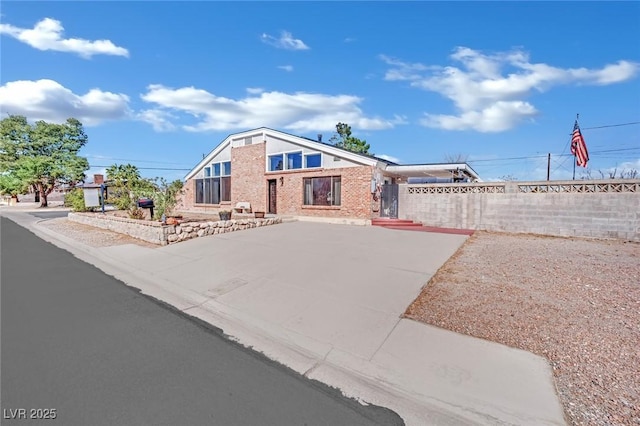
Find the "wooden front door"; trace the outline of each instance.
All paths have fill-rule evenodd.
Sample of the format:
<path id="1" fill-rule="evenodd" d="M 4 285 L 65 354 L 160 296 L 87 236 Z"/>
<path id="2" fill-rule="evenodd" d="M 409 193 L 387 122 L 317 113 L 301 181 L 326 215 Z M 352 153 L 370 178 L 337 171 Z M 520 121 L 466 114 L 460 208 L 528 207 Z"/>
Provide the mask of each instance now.
<path id="1" fill-rule="evenodd" d="M 277 180 L 268 180 L 268 213 L 275 214 L 277 213 L 277 206 L 276 202 L 277 196 Z"/>

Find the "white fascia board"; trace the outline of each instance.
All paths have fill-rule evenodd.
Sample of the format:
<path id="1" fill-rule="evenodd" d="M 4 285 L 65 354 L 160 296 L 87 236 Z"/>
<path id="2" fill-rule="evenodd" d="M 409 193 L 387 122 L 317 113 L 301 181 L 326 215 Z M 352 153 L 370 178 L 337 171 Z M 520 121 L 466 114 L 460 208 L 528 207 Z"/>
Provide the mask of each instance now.
<path id="1" fill-rule="evenodd" d="M 377 160 L 339 149 L 307 139 L 264 127 L 259 128 L 232 134 L 228 136 L 209 154 L 198 163 L 184 178 L 185 181 L 193 177 L 204 167 L 215 158 L 218 153 L 224 149 L 234 140 L 240 139 L 262 133 L 266 140 L 266 135 L 270 135 L 276 138 L 312 149 L 329 155 L 336 156 L 361 164 L 383 168 L 384 164 L 380 164 Z"/>
<path id="2" fill-rule="evenodd" d="M 402 174 L 424 173 L 426 174 L 437 171 L 454 170 L 458 169 L 466 171 L 470 176 L 476 179 L 480 178 L 473 169 L 465 163 L 442 163 L 440 164 L 405 165 L 391 165 L 387 166 L 386 170 L 393 173 Z"/>
<path id="3" fill-rule="evenodd" d="M 184 177 L 185 182 L 190 179 L 194 176 L 212 160 L 220 152 L 228 146 L 231 142 L 231 137 L 229 136 L 223 141 L 206 156 Z"/>
<path id="4" fill-rule="evenodd" d="M 285 133 L 270 129 L 265 129 L 265 133 L 273 136 L 285 141 L 306 147 L 326 154 L 343 158 L 354 162 L 360 164 L 371 166 L 377 166 L 378 161 L 358 154 L 332 147 L 328 145 Z"/>

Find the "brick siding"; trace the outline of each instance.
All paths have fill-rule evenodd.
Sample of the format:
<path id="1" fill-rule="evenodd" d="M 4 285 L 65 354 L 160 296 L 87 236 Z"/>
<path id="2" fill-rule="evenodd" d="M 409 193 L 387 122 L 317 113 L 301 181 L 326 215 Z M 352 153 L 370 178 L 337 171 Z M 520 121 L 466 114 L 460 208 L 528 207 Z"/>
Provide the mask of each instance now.
<path id="1" fill-rule="evenodd" d="M 190 179 L 186 183 L 176 211 L 213 212 L 221 208 L 229 208 L 240 202 L 249 202 L 253 211 L 268 211 L 268 180 L 276 180 L 277 208 L 277 215 L 309 216 L 316 217 L 369 219 L 378 214 L 372 211 L 372 195 L 369 191 L 373 174 L 373 167 L 361 166 L 322 170 L 301 170 L 270 172 L 265 172 L 266 164 L 265 143 L 259 143 L 246 146 L 231 148 L 231 203 L 224 203 L 220 205 L 195 205 L 195 179 Z M 303 206 L 303 178 L 322 176 L 341 176 L 341 206 Z"/>
<path id="2" fill-rule="evenodd" d="M 249 202 L 251 206 L 252 211 L 261 211 L 266 212 L 267 195 L 267 183 L 264 177 L 266 160 L 265 143 L 259 143 L 240 147 L 235 147 L 231 149 L 231 195 L 232 205 L 234 206 L 239 202 Z"/>

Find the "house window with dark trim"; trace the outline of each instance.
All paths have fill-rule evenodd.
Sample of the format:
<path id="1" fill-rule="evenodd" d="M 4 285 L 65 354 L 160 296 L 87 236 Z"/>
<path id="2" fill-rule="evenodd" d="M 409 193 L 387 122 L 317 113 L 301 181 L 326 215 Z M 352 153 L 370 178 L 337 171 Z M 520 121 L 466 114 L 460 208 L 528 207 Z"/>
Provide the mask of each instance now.
<path id="1" fill-rule="evenodd" d="M 225 201 L 231 201 L 231 162 L 213 163 L 212 168 L 214 177 L 206 177 L 203 179 L 196 179 L 196 195 L 195 204 L 218 204 Z"/>
<path id="2" fill-rule="evenodd" d="M 195 182 L 196 187 L 195 194 L 195 203 L 196 203 L 200 204 L 204 202 L 204 195 L 203 189 L 204 183 L 204 179 L 196 179 Z"/>
<path id="3" fill-rule="evenodd" d="M 337 206 L 341 205 L 341 176 L 331 176 L 329 177 L 324 177 L 304 178 L 304 190 L 303 199 L 304 205 L 325 206 Z"/>

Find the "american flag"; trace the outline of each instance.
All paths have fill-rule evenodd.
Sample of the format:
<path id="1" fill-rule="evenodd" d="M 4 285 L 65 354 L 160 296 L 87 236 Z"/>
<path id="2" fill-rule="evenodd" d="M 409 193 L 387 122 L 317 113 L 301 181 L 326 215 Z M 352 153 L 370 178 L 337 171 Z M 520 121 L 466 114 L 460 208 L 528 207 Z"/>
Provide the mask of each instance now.
<path id="1" fill-rule="evenodd" d="M 576 165 L 586 168 L 589 158 L 587 149 L 585 141 L 581 133 L 577 119 L 574 125 L 571 142 L 571 153 L 575 156 L 576 160 Z"/>

